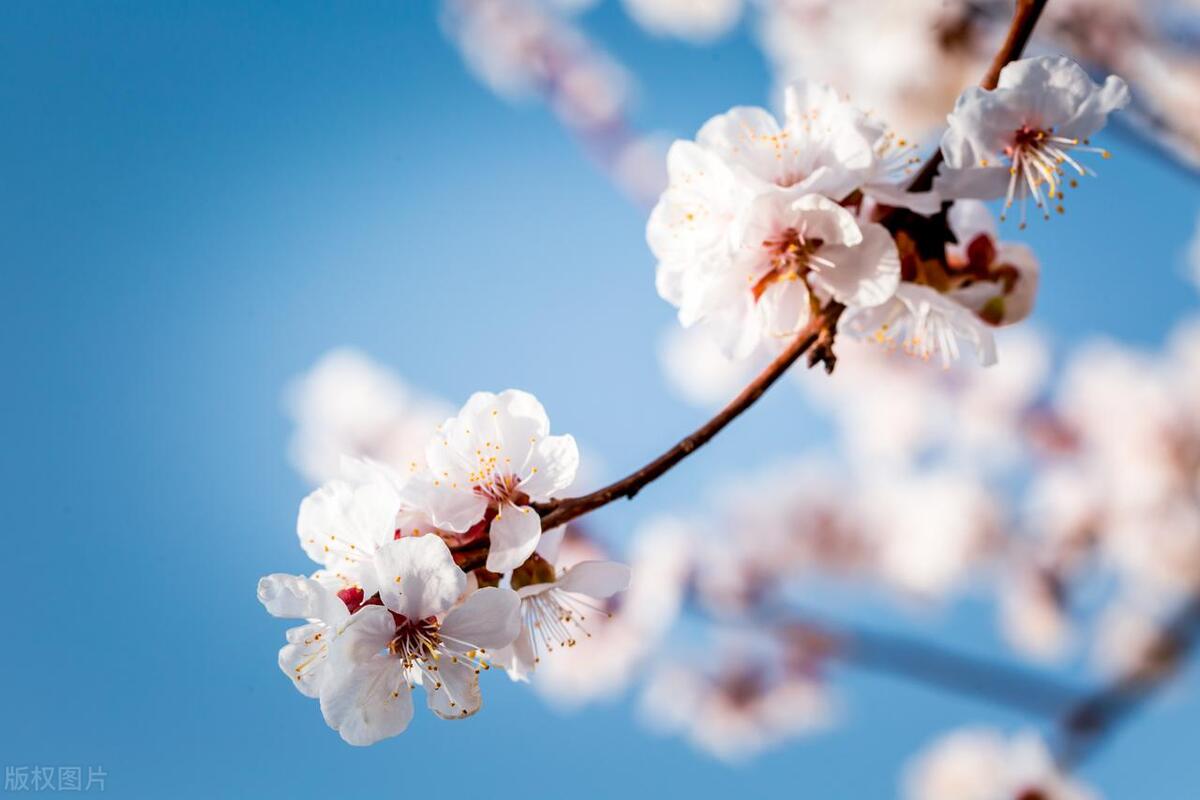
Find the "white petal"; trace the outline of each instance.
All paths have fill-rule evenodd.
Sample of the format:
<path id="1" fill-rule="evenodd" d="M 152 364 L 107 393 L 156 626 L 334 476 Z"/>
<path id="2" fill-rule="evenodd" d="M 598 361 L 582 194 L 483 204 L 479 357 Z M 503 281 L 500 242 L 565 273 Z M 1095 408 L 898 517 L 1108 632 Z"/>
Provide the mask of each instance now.
<path id="1" fill-rule="evenodd" d="M 541 518 L 530 506 L 517 506 L 511 503 L 505 503 L 490 526 L 490 545 L 486 566 L 488 570 L 498 573 L 508 572 L 521 565 L 535 551 L 541 532 Z"/>
<path id="2" fill-rule="evenodd" d="M 329 657 L 332 671 L 345 672 L 380 655 L 394 637 L 396 626 L 393 618 L 386 608 L 372 604 L 362 608 L 334 629 L 330 642 Z"/>
<path id="3" fill-rule="evenodd" d="M 426 690 L 428 707 L 439 717 L 450 720 L 467 718 L 477 712 L 481 706 L 481 696 L 478 677 L 474 667 L 461 660 L 442 658 L 438 664 L 438 668 L 432 679 L 427 676 L 423 682 Z"/>
<path id="4" fill-rule="evenodd" d="M 423 475 L 412 480 L 404 493 L 406 500 L 417 509 L 427 512 L 436 526 L 449 531 L 464 532 L 483 519 L 487 508 L 487 499 L 474 491 L 473 486 L 463 480 L 453 482 L 445 478 L 437 479 Z"/>
<path id="5" fill-rule="evenodd" d="M 321 623 L 314 623 L 290 629 L 287 634 L 288 643 L 281 648 L 278 654 L 278 664 L 281 670 L 301 693 L 309 697 L 318 697 L 325 670 L 325 663 L 329 650 L 330 641 L 333 635 L 333 629 Z"/>
<path id="6" fill-rule="evenodd" d="M 557 564 L 559 551 L 566 532 L 566 526 L 562 525 L 543 533 L 536 548 L 536 553 L 541 557 L 551 564 Z"/>
<path id="7" fill-rule="evenodd" d="M 331 671 L 326 677 L 320 693 L 321 710 L 328 724 L 339 732 L 345 741 L 355 746 L 365 746 L 401 733 L 406 729 L 413 715 L 411 692 L 400 660 L 389 656 L 379 656 L 342 671 Z"/>
<path id="8" fill-rule="evenodd" d="M 813 277 L 814 282 L 826 289 L 840 302 L 852 307 L 874 306 L 886 302 L 895 292 L 900 282 L 901 264 L 896 246 L 888 230 L 875 222 L 862 225 L 862 243 L 852 247 L 831 246 L 821 248 L 818 255 L 833 262 L 834 268 L 820 270 Z"/>
<path id="9" fill-rule="evenodd" d="M 447 545 L 439 536 L 426 535 L 418 537 L 405 537 L 391 542 L 379 550 L 376 556 L 376 567 L 382 600 L 389 609 L 410 619 L 418 620 L 441 614 L 451 607 L 462 593 L 466 584 L 466 575 L 455 563 Z"/>
<path id="10" fill-rule="evenodd" d="M 535 501 L 546 501 L 557 493 L 567 488 L 574 482 L 580 461 L 578 448 L 575 439 L 569 435 L 543 437 L 536 445 L 530 461 L 527 476 L 520 484 L 520 488 Z"/>
<path id="11" fill-rule="evenodd" d="M 576 564 L 565 572 L 555 585 L 561 590 L 580 594 L 599 599 L 607 598 L 628 588 L 631 572 L 627 565 L 615 562 L 599 561 L 587 561 Z"/>
<path id="12" fill-rule="evenodd" d="M 472 594 L 459 606 L 446 614 L 441 626 L 441 633 L 448 647 L 461 651 L 482 648 L 497 649 L 511 643 L 520 631 L 519 597 L 512 590 L 495 587 L 485 587 Z"/>
<path id="13" fill-rule="evenodd" d="M 794 277 L 772 283 L 758 300 L 757 312 L 761 316 L 764 336 L 778 340 L 792 338 L 808 323 L 811 315 L 810 293 L 802 280 Z"/>
<path id="14" fill-rule="evenodd" d="M 334 592 L 317 581 L 307 577 L 282 574 L 273 574 L 260 579 L 257 592 L 258 598 L 272 616 L 299 619 L 317 619 L 330 624 L 336 623 L 348 616 L 347 608 Z"/>

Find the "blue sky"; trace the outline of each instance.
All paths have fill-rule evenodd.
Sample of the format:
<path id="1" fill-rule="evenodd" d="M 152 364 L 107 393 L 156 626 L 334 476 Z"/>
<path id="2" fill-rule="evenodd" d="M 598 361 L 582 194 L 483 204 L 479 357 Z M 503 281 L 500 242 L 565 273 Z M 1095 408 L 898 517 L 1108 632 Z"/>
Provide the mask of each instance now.
<path id="1" fill-rule="evenodd" d="M 426 389 L 457 401 L 479 388 L 525 387 L 545 402 L 556 427 L 595 444 L 613 469 L 638 464 L 699 421 L 702 413 L 673 400 L 659 374 L 652 345 L 672 312 L 655 294 L 643 218 L 591 165 L 543 108 L 507 106 L 476 84 L 440 34 L 431 3 L 289 3 L 159 2 L 7 3 L 0 10 L 0 199 L 3 473 L 7 504 L 4 659 L 0 762 L 10 765 L 104 765 L 109 794 L 131 797 L 499 791 L 534 797 L 704 796 L 890 797 L 904 758 L 936 733 L 970 720 L 1020 725 L 1013 715 L 879 678 L 844 674 L 845 725 L 736 769 L 641 730 L 625 700 L 566 717 L 549 710 L 527 689 L 491 676 L 483 714 L 453 725 L 420 715 L 406 736 L 364 751 L 344 745 L 277 671 L 274 658 L 286 626 L 261 611 L 253 586 L 265 572 L 309 570 L 293 536 L 295 511 L 306 487 L 284 460 L 288 426 L 279 407 L 283 384 L 333 345 L 357 345 Z M 1200 209 L 1200 184 L 1126 142 L 1111 140 L 1117 155 L 1075 199 L 1067 217 L 1027 232 L 1045 267 L 1037 321 L 1062 347 L 1097 332 L 1151 347 L 1198 302 L 1179 275 L 1180 254 Z M 685 136 L 730 104 L 766 102 L 770 78 L 746 31 L 704 50 L 649 39 L 607 1 L 584 22 L 643 82 L 636 122 Z M 597 519 L 618 540 L 652 512 L 685 507 L 695 489 L 821 438 L 820 424 L 796 419 L 794 393 L 783 387 L 704 452 L 629 504 Z M 1128 728 L 1087 774 L 1113 797 L 1191 798 L 1200 779 L 1194 755 L 1198 701 L 1193 677 Z M 962 646 L 988 653 L 995 640 L 973 632 L 983 612 L 969 605 L 931 623 Z"/>

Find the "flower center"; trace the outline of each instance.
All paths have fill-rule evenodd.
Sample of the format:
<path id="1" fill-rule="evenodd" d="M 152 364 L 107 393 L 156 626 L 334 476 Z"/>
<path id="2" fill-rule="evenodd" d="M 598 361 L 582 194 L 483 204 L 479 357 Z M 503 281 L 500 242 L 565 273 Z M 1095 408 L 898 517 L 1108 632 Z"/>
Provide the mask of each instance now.
<path id="1" fill-rule="evenodd" d="M 1026 200 L 1032 195 L 1037 208 L 1041 209 L 1044 219 L 1050 219 L 1049 204 L 1056 201 L 1056 209 L 1059 214 L 1064 212 L 1062 185 L 1066 176 L 1065 164 L 1079 175 L 1095 175 L 1094 171 L 1077 161 L 1069 151 L 1100 153 L 1103 158 L 1109 158 L 1111 154 L 1103 148 L 1092 147 L 1088 141 L 1056 135 L 1053 127 L 1046 128 L 1027 124 L 1014 131 L 1011 142 L 1004 151 L 1010 162 L 1010 178 L 1005 201 L 1005 211 L 1019 199 L 1021 211 L 1021 228 L 1025 227 Z M 1072 177 L 1069 182 L 1071 189 L 1078 185 Z M 1002 213 L 1001 221 L 1007 216 Z"/>
<path id="2" fill-rule="evenodd" d="M 437 660 L 440 656 L 441 640 L 439 623 L 432 617 L 421 620 L 412 620 L 393 613 L 397 625 L 393 639 L 388 643 L 388 651 L 401 659 L 407 669 L 427 660 Z"/>
<path id="3" fill-rule="evenodd" d="M 775 283 L 804 279 L 810 271 L 815 271 L 833 266 L 832 262 L 815 255 L 823 244 L 821 239 L 805 237 L 806 225 L 798 229 L 789 227 L 775 237 L 763 241 L 762 246 L 768 256 L 771 266 L 770 270 L 752 286 L 752 293 L 756 301 Z"/>

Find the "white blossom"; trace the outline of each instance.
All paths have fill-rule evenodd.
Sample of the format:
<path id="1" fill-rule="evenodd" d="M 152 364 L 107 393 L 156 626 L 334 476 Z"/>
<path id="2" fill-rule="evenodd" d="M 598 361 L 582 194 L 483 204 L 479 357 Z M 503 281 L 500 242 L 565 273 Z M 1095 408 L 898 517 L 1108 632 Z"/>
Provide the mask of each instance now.
<path id="1" fill-rule="evenodd" d="M 656 671 L 647 682 L 641 698 L 641 715 L 650 726 L 666 733 L 681 732 L 694 746 L 725 761 L 742 761 L 790 738 L 828 726 L 832 716 L 832 705 L 826 688 L 810 677 L 798 674 L 774 674 L 769 662 L 746 660 L 725 665 L 714 673 L 681 664 L 668 664 Z"/>
<path id="2" fill-rule="evenodd" d="M 456 416 L 447 420 L 425 450 L 430 474 L 412 482 L 409 494 L 417 506 L 428 509 L 435 524 L 452 531 L 465 531 L 494 513 L 489 529 L 490 539 L 486 568 L 499 574 L 516 568 L 534 552 L 541 534 L 541 518 L 529 503 L 547 500 L 573 484 L 579 464 L 578 449 L 573 436 L 549 434 L 549 421 L 541 404 L 530 394 L 516 390 L 508 390 L 498 395 L 487 392 L 474 393 Z"/>
<path id="3" fill-rule="evenodd" d="M 425 688 L 428 706 L 437 716 L 452 720 L 472 715 L 481 707 L 478 672 L 487 666 L 486 651 L 509 645 L 520 630 L 519 598 L 509 589 L 481 588 L 458 602 L 467 588 L 467 575 L 456 565 L 448 548 L 438 536 L 426 536 L 395 539 L 376 553 L 375 566 L 382 605 L 364 605 L 349 618 L 330 647 L 319 699 L 325 720 L 351 745 L 368 745 L 406 730 L 413 713 L 411 692 L 418 683 Z"/>
<path id="4" fill-rule="evenodd" d="M 937 357 L 947 369 L 961 354 L 960 338 L 970 345 L 975 352 L 981 365 L 990 366 L 997 361 L 994 337 L 988 326 L 969 309 L 954 299 L 927 286 L 902 281 L 891 299 L 881 305 L 849 309 L 839 322 L 839 330 L 868 341 L 873 341 L 891 350 L 898 348 L 911 355 L 926 360 Z"/>
<path id="5" fill-rule="evenodd" d="M 1026 200 L 1031 197 L 1047 219 L 1052 206 L 1059 208 L 1068 168 L 1080 176 L 1095 173 L 1076 158 L 1082 152 L 1095 152 L 1107 157 L 1108 151 L 1088 144 L 1089 138 L 1105 125 L 1108 114 L 1128 104 L 1129 92 L 1123 80 L 1111 75 L 1101 87 L 1095 84 L 1081 67 L 1066 58 L 1037 57 L 1013 62 L 1002 69 L 996 89 L 967 88 L 948 117 L 948 128 L 940 144 L 945 161 L 935 188 L 946 197 L 1005 198 L 1006 209 L 1019 201 L 1024 222 Z"/>
<path id="6" fill-rule="evenodd" d="M 301 547 L 310 558 L 324 567 L 323 574 L 340 588 L 358 588 L 367 598 L 377 592 L 373 556 L 380 547 L 395 538 L 401 503 L 402 480 L 384 465 L 348 458 L 343 461 L 344 479 L 331 481 L 309 495 L 301 503 L 297 523 L 297 531 Z"/>
<path id="7" fill-rule="evenodd" d="M 543 547 L 548 540 L 561 537 L 561 530 L 543 535 L 541 553 L 534 556 L 513 574 L 512 585 L 521 600 L 521 631 L 512 645 L 494 656 L 494 662 L 505 666 L 512 678 L 525 681 L 541 662 L 544 654 L 575 647 L 579 640 L 591 638 L 597 620 L 612 615 L 599 604 L 624 590 L 629 586 L 630 570 L 626 565 L 610 561 L 586 560 L 557 571 L 555 549 Z"/>

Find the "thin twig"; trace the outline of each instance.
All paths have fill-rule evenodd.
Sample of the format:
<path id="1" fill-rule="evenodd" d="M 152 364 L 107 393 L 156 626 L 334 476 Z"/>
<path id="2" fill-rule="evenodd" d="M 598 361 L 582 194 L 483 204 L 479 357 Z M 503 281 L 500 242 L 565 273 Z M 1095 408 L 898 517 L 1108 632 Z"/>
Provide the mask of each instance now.
<path id="1" fill-rule="evenodd" d="M 543 530 L 549 530 L 621 498 L 632 498 L 644 487 L 667 472 L 690 454 L 701 447 L 757 401 L 801 356 L 810 351 L 810 365 L 823 360 L 830 369 L 834 359 L 830 349 L 834 327 L 845 307 L 834 301 L 804 327 L 789 346 L 748 385 L 738 396 L 707 422 L 651 462 L 621 479 L 587 495 L 559 500 L 539 505 Z"/>
<path id="2" fill-rule="evenodd" d="M 1008 63 L 1021 57 L 1046 4 L 1047 0 L 1017 0 L 1012 20 L 1005 40 L 979 84 L 980 88 L 987 90 L 996 89 L 1001 71 Z M 944 159 L 940 148 L 929 159 L 922 169 L 909 185 L 909 192 L 922 192 L 931 190 L 938 168 Z"/>

